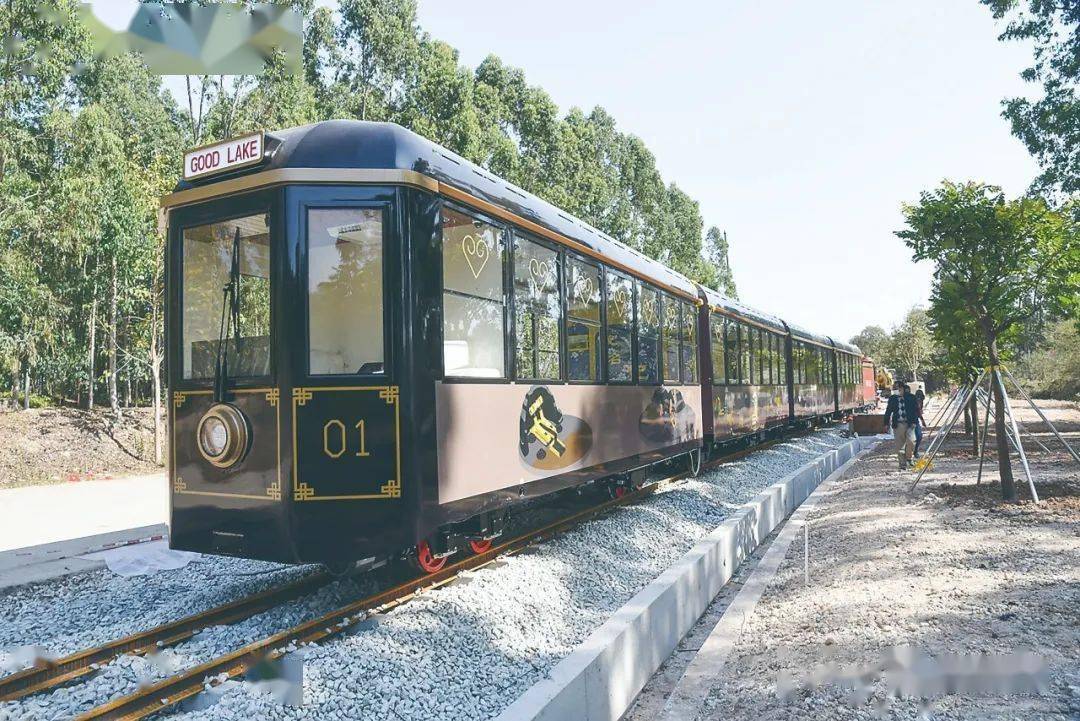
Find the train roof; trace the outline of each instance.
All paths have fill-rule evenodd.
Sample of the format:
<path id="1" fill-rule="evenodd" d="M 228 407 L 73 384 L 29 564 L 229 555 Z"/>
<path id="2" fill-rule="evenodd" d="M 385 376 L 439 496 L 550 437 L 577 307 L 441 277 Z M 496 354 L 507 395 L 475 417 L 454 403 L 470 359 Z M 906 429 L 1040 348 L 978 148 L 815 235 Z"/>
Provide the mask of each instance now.
<path id="1" fill-rule="evenodd" d="M 795 324 L 785 321 L 790 329 L 793 337 L 800 340 L 807 341 L 827 347 L 833 347 L 833 343 L 829 337 L 811 332 Z"/>
<path id="2" fill-rule="evenodd" d="M 214 182 L 268 170 L 289 169 L 399 170 L 416 172 L 457 189 L 578 243 L 597 255 L 609 259 L 634 273 L 698 299 L 696 285 L 686 277 L 520 188 L 495 176 L 477 165 L 397 124 L 354 120 L 331 120 L 265 134 L 268 159 L 255 167 L 215 176 L 209 180 L 178 183 L 176 192 L 204 186 Z"/>
<path id="3" fill-rule="evenodd" d="M 786 335 L 788 332 L 788 328 L 784 321 L 778 317 L 755 309 L 727 297 L 712 289 L 698 285 L 705 300 L 711 307 L 770 328 Z"/>
<path id="4" fill-rule="evenodd" d="M 840 350 L 861 356 L 862 354 L 859 348 L 853 344 L 847 343 L 830 338 L 830 340 L 835 347 Z"/>

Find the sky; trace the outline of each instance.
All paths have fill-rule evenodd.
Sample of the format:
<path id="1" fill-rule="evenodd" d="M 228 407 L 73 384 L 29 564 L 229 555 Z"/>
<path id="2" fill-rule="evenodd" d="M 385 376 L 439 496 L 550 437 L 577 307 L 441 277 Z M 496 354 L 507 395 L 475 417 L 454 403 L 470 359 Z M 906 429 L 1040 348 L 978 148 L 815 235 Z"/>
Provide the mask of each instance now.
<path id="1" fill-rule="evenodd" d="M 931 267 L 912 263 L 909 249 L 892 233 L 903 227 L 900 207 L 946 179 L 984 181 L 1002 186 L 1010 195 L 1024 192 L 1038 170 L 999 112 L 1002 98 L 1032 91 L 1017 75 L 1031 60 L 1029 47 L 997 41 L 1000 29 L 977 0 L 832 0 L 815 3 L 776 0 L 768 3 L 674 0 L 662 3 L 607 0 L 546 0 L 540 12 L 534 3 L 508 3 L 503 0 L 420 0 L 420 24 L 427 32 L 459 49 L 463 63 L 474 68 L 489 52 L 524 70 L 530 83 L 543 87 L 562 108 L 604 106 L 625 131 L 641 137 L 653 152 L 665 180 L 677 184 L 699 202 L 705 223 L 726 230 L 740 300 L 812 330 L 846 340 L 867 325 L 894 326 L 912 305 L 928 301 Z"/>
<path id="2" fill-rule="evenodd" d="M 928 302 L 931 266 L 914 262 L 894 231 L 903 228 L 900 207 L 946 179 L 990 181 L 1013 195 L 1024 192 L 1038 168 L 1000 116 L 1001 99 L 1032 91 L 1018 76 L 1031 59 L 1030 47 L 996 40 L 1001 30 L 978 0 L 831 0 L 815 3 L 779 0 L 767 3 L 696 0 L 633 3 L 625 0 L 546 0 L 542 5 L 501 0 L 418 0 L 421 28 L 458 49 L 462 63 L 473 68 L 491 53 L 524 70 L 529 83 L 543 87 L 561 108 L 604 106 L 624 131 L 641 137 L 655 155 L 662 174 L 699 202 L 705 223 L 728 231 L 732 264 L 741 301 L 800 325 L 845 340 L 867 325 L 895 326 L 912 305 Z M 102 20 L 121 2 L 94 3 Z M 119 12 L 120 27 L 131 14 Z"/>

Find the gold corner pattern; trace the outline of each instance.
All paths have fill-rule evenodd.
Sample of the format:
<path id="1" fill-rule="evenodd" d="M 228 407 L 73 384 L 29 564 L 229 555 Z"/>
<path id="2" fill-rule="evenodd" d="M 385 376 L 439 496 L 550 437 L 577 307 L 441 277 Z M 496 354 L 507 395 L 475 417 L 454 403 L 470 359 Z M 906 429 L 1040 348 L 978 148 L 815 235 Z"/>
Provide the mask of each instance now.
<path id="1" fill-rule="evenodd" d="M 186 395 L 182 392 L 176 390 L 173 394 L 173 404 L 174 408 L 181 408 L 186 400 Z"/>
<path id="2" fill-rule="evenodd" d="M 173 485 L 173 489 L 174 493 L 181 493 L 185 492 L 187 488 L 186 484 L 182 478 L 178 476 L 175 480 Z"/>
<path id="3" fill-rule="evenodd" d="M 277 407 L 280 397 L 280 390 L 277 388 L 273 388 L 264 395 L 268 403 L 273 407 Z"/>
<path id="4" fill-rule="evenodd" d="M 396 499 L 401 497 L 402 490 L 401 473 L 400 386 L 349 386 L 343 387 L 309 388 L 294 388 L 292 394 L 292 428 L 293 500 L 299 502 L 314 501 Z M 298 436 L 297 408 L 306 405 L 316 392 L 349 392 L 352 391 L 375 391 L 386 404 L 394 407 L 395 455 L 395 466 L 397 478 L 390 479 L 380 487 L 378 494 L 365 494 L 318 496 L 314 487 L 299 479 Z"/>

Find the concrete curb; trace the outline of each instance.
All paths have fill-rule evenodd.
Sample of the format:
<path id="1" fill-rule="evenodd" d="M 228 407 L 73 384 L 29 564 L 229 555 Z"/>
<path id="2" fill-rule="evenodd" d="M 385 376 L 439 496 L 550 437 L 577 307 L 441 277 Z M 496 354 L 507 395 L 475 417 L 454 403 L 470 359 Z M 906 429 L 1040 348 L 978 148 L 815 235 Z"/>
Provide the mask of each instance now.
<path id="1" fill-rule="evenodd" d="M 0 590 L 7 590 L 24 585 L 90 571 L 105 567 L 104 561 L 78 558 L 83 555 L 118 547 L 168 538 L 168 528 L 166 524 L 154 524 L 147 526 L 127 529 L 0 552 Z"/>
<path id="2" fill-rule="evenodd" d="M 535 684 L 499 715 L 495 721 L 562 721 L 566 719 L 597 721 L 616 721 L 625 713 L 643 687 L 699 619 L 739 565 L 826 478 L 862 450 L 872 447 L 877 441 L 857 438 L 808 464 L 765 489 L 694 546 L 687 554 L 631 599 L 550 672 L 549 677 Z"/>

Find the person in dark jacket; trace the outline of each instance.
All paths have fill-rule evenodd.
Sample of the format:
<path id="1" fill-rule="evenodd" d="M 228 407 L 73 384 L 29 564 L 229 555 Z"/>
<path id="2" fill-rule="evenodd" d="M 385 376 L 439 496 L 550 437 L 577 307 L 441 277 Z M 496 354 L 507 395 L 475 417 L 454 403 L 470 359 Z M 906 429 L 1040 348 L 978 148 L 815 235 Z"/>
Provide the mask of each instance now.
<path id="1" fill-rule="evenodd" d="M 926 422 L 923 415 L 925 402 L 925 394 L 922 388 L 919 388 L 914 395 L 916 402 L 918 412 L 915 433 L 914 456 L 917 460 L 920 456 L 919 450 L 923 436 L 923 430 L 926 426 Z"/>
<path id="2" fill-rule="evenodd" d="M 891 425 L 895 441 L 899 469 L 904 470 L 910 466 L 914 449 L 915 435 L 915 429 L 918 417 L 918 407 L 915 397 L 908 392 L 909 388 L 906 384 L 896 383 L 897 393 L 889 397 L 884 419 L 886 433 Z"/>

